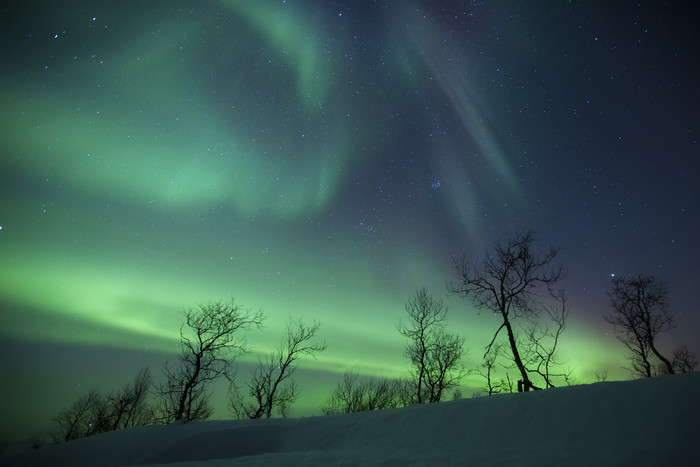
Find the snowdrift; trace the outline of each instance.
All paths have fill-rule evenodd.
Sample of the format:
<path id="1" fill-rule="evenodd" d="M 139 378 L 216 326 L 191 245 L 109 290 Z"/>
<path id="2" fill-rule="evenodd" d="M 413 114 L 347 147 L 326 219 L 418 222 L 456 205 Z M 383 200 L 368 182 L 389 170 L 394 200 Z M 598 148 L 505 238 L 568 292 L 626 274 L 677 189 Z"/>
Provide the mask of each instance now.
<path id="1" fill-rule="evenodd" d="M 215 421 L 142 427 L 118 431 L 26 452 L 0 461 L 0 465 L 13 466 L 48 465 L 52 466 L 195 465 L 215 466 L 232 465 L 506 465 L 510 466 L 545 465 L 688 465 L 696 456 L 700 410 L 700 372 L 623 382 L 607 382 L 518 394 L 508 394 L 390 410 L 310 418 L 233 421 Z"/>

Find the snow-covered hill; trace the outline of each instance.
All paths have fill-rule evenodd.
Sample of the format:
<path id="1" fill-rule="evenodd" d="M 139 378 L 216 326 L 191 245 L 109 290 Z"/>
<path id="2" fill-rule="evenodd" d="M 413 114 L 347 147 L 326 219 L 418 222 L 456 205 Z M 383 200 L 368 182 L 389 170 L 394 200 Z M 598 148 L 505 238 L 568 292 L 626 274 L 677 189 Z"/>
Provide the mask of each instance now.
<path id="1" fill-rule="evenodd" d="M 690 465 L 697 462 L 697 444 L 700 439 L 700 372 L 624 382 L 607 382 L 519 394 L 508 394 L 390 410 L 311 418 L 240 421 L 216 421 L 143 427 L 118 431 L 40 449 L 4 459 L 0 463 L 8 466 L 49 465 L 53 466 L 184 465 L 222 466 L 227 465 L 498 465 L 511 466 L 538 465 Z"/>

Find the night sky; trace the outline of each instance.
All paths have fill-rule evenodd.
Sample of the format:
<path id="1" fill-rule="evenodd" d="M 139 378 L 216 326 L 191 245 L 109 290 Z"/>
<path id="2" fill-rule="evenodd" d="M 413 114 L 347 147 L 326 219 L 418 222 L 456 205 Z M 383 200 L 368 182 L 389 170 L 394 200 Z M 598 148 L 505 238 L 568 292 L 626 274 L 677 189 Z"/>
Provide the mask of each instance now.
<path id="1" fill-rule="evenodd" d="M 624 350 L 602 318 L 608 311 L 606 292 L 611 276 L 647 272 L 669 283 L 677 327 L 660 341 L 666 353 L 683 343 L 700 356 L 698 301 L 699 104 L 698 9 L 689 2 L 563 1 L 211 1 L 151 2 L 3 2 L 0 13 L 0 337 L 2 436 L 49 428 L 44 423 L 93 386 L 106 390 L 125 384 L 145 365 L 158 377 L 162 363 L 177 352 L 182 310 L 203 301 L 235 298 L 240 305 L 269 315 L 264 331 L 250 333 L 251 361 L 278 344 L 288 316 L 318 319 L 329 348 L 315 360 L 304 360 L 296 378 L 302 393 L 293 415 L 320 414 L 320 405 L 346 370 L 387 377 L 406 376 L 408 369 L 396 325 L 410 296 L 422 285 L 449 305 L 450 329 L 465 336 L 470 353 L 464 366 L 474 369 L 499 322 L 485 312 L 477 316 L 468 300 L 447 296 L 445 282 L 453 278 L 452 257 L 463 253 L 478 259 L 495 242 L 534 228 L 541 248 L 556 245 L 569 274 L 565 282 L 572 309 L 561 353 L 579 382 L 595 382 L 595 372 L 607 368 L 611 379 L 628 379 Z M 468 379 L 469 389 L 483 384 L 477 378 Z"/>

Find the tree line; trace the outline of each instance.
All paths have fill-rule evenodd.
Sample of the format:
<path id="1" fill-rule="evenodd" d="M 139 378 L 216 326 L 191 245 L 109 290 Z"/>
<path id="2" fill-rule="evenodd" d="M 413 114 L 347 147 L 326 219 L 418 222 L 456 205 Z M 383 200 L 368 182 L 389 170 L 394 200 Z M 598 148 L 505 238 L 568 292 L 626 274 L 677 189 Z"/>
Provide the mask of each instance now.
<path id="1" fill-rule="evenodd" d="M 484 379 L 483 392 L 487 394 L 535 390 L 573 383 L 570 369 L 563 370 L 558 350 L 570 309 L 562 283 L 566 275 L 565 267 L 555 262 L 558 252 L 554 247 L 536 252 L 534 232 L 528 231 L 506 242 L 498 243 L 479 260 L 464 256 L 452 260 L 456 278 L 446 284 L 448 293 L 469 299 L 477 313 L 484 311 L 493 315 L 497 325 L 485 347 L 480 368 L 467 371 L 460 362 L 467 353 L 464 338 L 447 330 L 447 306 L 422 287 L 405 304 L 406 315 L 396 326 L 398 333 L 406 338 L 404 353 L 409 365 L 409 375 L 401 379 L 363 377 L 356 373 L 345 373 L 321 408 L 325 415 L 399 407 L 445 400 L 451 389 L 453 398 L 462 398 L 458 388 L 466 375 L 475 374 Z M 104 395 L 95 389 L 80 397 L 55 417 L 52 437 L 55 442 L 67 441 L 107 431 L 142 425 L 206 420 L 212 413 L 210 385 L 213 381 L 223 378 L 229 382 L 228 403 L 231 416 L 241 419 L 285 417 L 298 396 L 298 389 L 292 377 L 301 358 L 314 357 L 327 348 L 326 342 L 318 339 L 320 322 L 305 323 L 302 319 L 290 319 L 278 348 L 257 361 L 245 379 L 238 376 L 236 360 L 249 350 L 245 331 L 261 328 L 265 319 L 264 313 L 247 310 L 235 302 L 214 301 L 183 311 L 184 321 L 180 328 L 180 351 L 175 361 L 164 363 L 160 382 L 154 383 L 149 369 L 142 369 L 130 384 Z M 628 351 L 629 369 L 634 377 L 644 377 L 694 371 L 698 361 L 684 346 L 676 349 L 671 356 L 664 355 L 657 345 L 658 335 L 675 327 L 668 303 L 669 289 L 667 284 L 650 275 L 640 273 L 624 277 L 613 277 L 608 292 L 610 311 L 605 318 Z M 40 445 L 39 436 L 31 444 Z"/>

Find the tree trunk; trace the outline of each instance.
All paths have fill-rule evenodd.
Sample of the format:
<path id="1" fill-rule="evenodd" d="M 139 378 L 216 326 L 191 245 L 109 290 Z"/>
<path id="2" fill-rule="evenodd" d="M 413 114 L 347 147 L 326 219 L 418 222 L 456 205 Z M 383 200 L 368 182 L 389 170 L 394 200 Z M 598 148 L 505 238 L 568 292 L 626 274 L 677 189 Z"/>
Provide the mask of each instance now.
<path id="1" fill-rule="evenodd" d="M 179 400 L 179 405 L 175 417 L 175 421 L 182 421 L 185 417 L 186 407 L 189 405 L 191 409 L 192 399 L 191 394 L 197 384 L 198 379 L 201 369 L 201 355 L 197 354 L 196 357 L 195 371 L 191 378 L 186 383 Z M 186 410 L 188 412 L 186 421 L 191 421 L 190 419 L 191 415 L 190 410 Z M 189 398 L 189 404 L 186 402 Z"/>
<path id="2" fill-rule="evenodd" d="M 532 389 L 541 389 L 533 385 L 529 378 L 526 367 L 525 369 L 518 351 L 514 335 L 511 325 L 506 315 L 502 314 L 513 356 L 516 365 L 521 374 L 522 380 L 522 384 L 518 383 L 518 391 L 520 392 L 524 391 L 526 392 Z"/>
<path id="3" fill-rule="evenodd" d="M 426 338 L 425 333 L 424 326 L 421 322 L 420 339 L 421 356 L 417 392 L 417 400 L 419 404 L 423 403 L 422 388 L 425 377 L 426 367 L 426 358 L 427 350 L 425 340 Z"/>
<path id="4" fill-rule="evenodd" d="M 674 374 L 673 366 L 671 362 L 662 355 L 660 353 L 656 348 L 653 343 L 653 339 L 649 339 L 649 344 L 652 351 L 656 356 L 665 366 L 667 370 L 668 374 Z"/>

